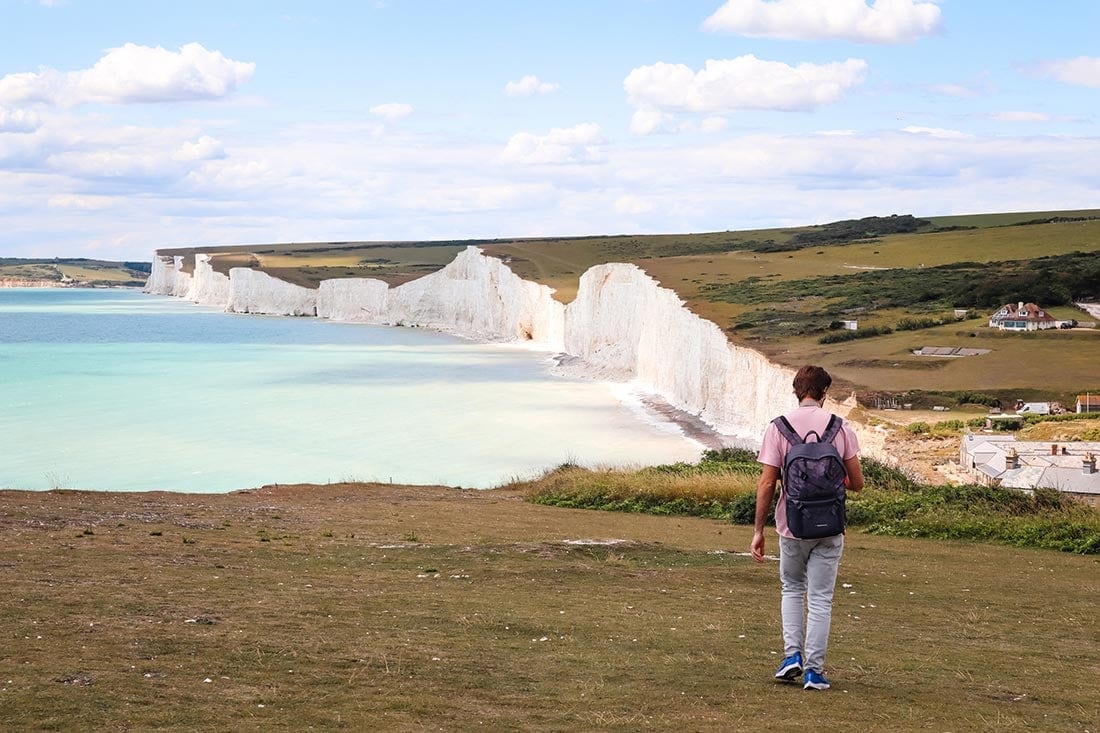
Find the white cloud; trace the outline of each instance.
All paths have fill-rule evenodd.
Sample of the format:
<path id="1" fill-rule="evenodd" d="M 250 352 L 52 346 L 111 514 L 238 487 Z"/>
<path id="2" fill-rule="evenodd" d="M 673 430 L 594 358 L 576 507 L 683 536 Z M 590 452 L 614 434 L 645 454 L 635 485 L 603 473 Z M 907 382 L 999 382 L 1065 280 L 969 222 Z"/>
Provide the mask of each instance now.
<path id="1" fill-rule="evenodd" d="M 32 111 L 19 109 L 10 110 L 0 106 L 0 133 L 4 132 L 25 133 L 32 132 L 38 129 L 42 125 L 40 117 Z"/>
<path id="2" fill-rule="evenodd" d="M 369 109 L 371 113 L 388 121 L 395 121 L 407 117 L 412 114 L 413 110 L 412 106 L 408 104 L 395 102 L 391 102 L 375 106 Z"/>
<path id="3" fill-rule="evenodd" d="M 0 79 L 0 102 L 11 104 L 24 103 L 69 106 L 85 103 L 107 103 L 116 104 L 163 102 L 222 98 L 231 93 L 241 84 L 250 79 L 255 69 L 255 64 L 231 60 L 217 51 L 210 51 L 197 43 L 185 44 L 178 52 L 128 43 L 123 46 L 111 49 L 90 69 L 64 73 L 51 69 L 7 75 Z"/>
<path id="4" fill-rule="evenodd" d="M 204 135 L 194 142 L 187 141 L 182 144 L 173 156 L 177 161 L 196 161 L 220 159 L 226 157 L 222 143 L 214 138 Z"/>
<path id="5" fill-rule="evenodd" d="M 935 3 L 915 0 L 873 0 L 869 6 L 864 0 L 730 0 L 704 21 L 703 28 L 709 31 L 727 31 L 750 37 L 763 37 L 796 40 L 840 39 L 863 43 L 890 44 L 909 42 L 938 32 L 941 28 L 941 11 Z"/>
<path id="6" fill-rule="evenodd" d="M 947 96 L 966 99 L 981 96 L 982 92 L 980 90 L 960 84 L 942 84 L 928 86 L 928 90 L 934 93 Z"/>
<path id="7" fill-rule="evenodd" d="M 544 137 L 525 132 L 513 135 L 508 142 L 503 154 L 505 160 L 529 164 L 559 164 L 592 162 L 599 159 L 599 146 L 603 141 L 599 125 L 592 123 L 582 123 L 570 128 L 554 128 Z"/>
<path id="8" fill-rule="evenodd" d="M 116 203 L 116 199 L 107 196 L 64 194 L 58 194 L 49 197 L 47 204 L 50 208 L 61 209 L 70 209 L 88 211 L 96 211 L 105 209 Z"/>
<path id="9" fill-rule="evenodd" d="M 1037 66 L 1036 70 L 1040 75 L 1052 78 L 1062 83 L 1079 86 L 1094 87 L 1100 87 L 1100 57 L 1090 57 L 1082 56 L 1072 59 L 1064 59 L 1048 61 Z"/>
<path id="10" fill-rule="evenodd" d="M 684 64 L 658 63 L 633 69 L 623 82 L 629 100 L 637 109 L 631 123 L 631 130 L 637 134 L 676 130 L 676 124 L 667 116 L 671 112 L 725 112 L 737 110 L 807 110 L 838 101 L 849 89 L 865 80 L 867 65 L 865 61 L 857 59 L 825 64 L 802 63 L 796 66 L 746 55 L 731 59 L 706 61 L 704 68 L 696 72 Z"/>
<path id="11" fill-rule="evenodd" d="M 211 193 L 217 191 L 222 193 L 267 190 L 277 177 L 270 161 L 265 158 L 244 158 L 237 160 L 215 160 L 188 173 L 187 180 L 190 184 Z"/>
<path id="12" fill-rule="evenodd" d="M 1022 122 L 1026 123 L 1047 122 L 1053 120 L 1049 114 L 1037 112 L 1019 111 L 1006 111 L 989 115 L 992 119 L 1005 122 Z"/>
<path id="13" fill-rule="evenodd" d="M 642 106 L 631 116 L 630 131 L 637 135 L 648 135 L 656 133 L 676 132 L 677 128 L 673 116 L 650 106 Z"/>
<path id="14" fill-rule="evenodd" d="M 927 135 L 931 137 L 953 139 L 969 137 L 965 133 L 955 130 L 941 128 L 921 126 L 906 126 L 902 131 L 910 134 L 919 135 Z"/>
<path id="15" fill-rule="evenodd" d="M 647 213 L 654 209 L 653 203 L 635 195 L 629 194 L 624 194 L 615 199 L 613 206 L 615 212 L 619 214 L 637 215 Z"/>
<path id="16" fill-rule="evenodd" d="M 725 118 L 721 117 L 713 116 L 704 119 L 701 124 L 700 128 L 702 132 L 710 134 L 721 132 L 725 130 L 727 126 L 727 122 Z"/>
<path id="17" fill-rule="evenodd" d="M 728 131 L 722 135 L 604 141 L 598 126 L 591 124 L 513 137 L 512 158 L 501 154 L 503 146 L 452 140 L 417 132 L 387 138 L 384 145 L 365 139 L 364 129 L 382 120 L 340 126 L 294 125 L 268 137 L 226 124 L 213 133 L 192 122 L 175 127 L 115 126 L 106 116 L 50 113 L 34 134 L 0 136 L 0 160 L 8 149 L 16 160 L 0 178 L 0 206 L 5 214 L 0 250 L 14 256 L 80 254 L 93 242 L 114 259 L 147 258 L 153 246 L 180 246 L 190 243 L 489 237 L 638 232 L 707 231 L 793 225 L 869 215 L 910 212 L 921 215 L 990 211 L 1086 208 L 1096 201 L 1100 137 L 1023 135 L 979 137 L 928 128 L 874 132 L 832 130 L 790 135 Z M 215 155 L 220 148 L 225 157 L 183 161 L 180 151 Z"/>
<path id="18" fill-rule="evenodd" d="M 525 75 L 518 81 L 509 81 L 505 86 L 505 93 L 509 96 L 530 96 L 536 94 L 547 94 L 558 90 L 560 87 L 559 83 L 544 82 L 534 75 Z"/>
<path id="19" fill-rule="evenodd" d="M 225 157 L 226 153 L 221 142 L 208 135 L 203 135 L 193 124 L 174 127 L 117 126 L 103 115 L 67 115 L 63 113 L 51 113 L 34 132 L 20 135 L 0 135 L 0 169 L 23 171 L 33 175 L 49 176 L 85 189 L 89 182 L 109 187 L 115 195 L 125 195 L 160 189 L 184 178 L 189 171 L 206 161 Z M 48 186 L 52 193 L 64 193 L 67 183 L 55 183 Z"/>

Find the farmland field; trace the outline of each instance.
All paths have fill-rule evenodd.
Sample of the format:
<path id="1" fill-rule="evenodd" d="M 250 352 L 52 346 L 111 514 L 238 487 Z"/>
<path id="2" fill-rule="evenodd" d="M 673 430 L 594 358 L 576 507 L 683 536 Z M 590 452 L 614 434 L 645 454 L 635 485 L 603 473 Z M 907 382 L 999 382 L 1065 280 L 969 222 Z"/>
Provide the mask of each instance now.
<path id="1" fill-rule="evenodd" d="M 149 273 L 148 263 L 107 261 L 81 258 L 20 259 L 16 258 L 0 258 L 0 280 L 19 280 L 57 282 L 68 279 L 78 284 L 99 286 L 118 285 L 137 286 L 143 284 Z"/>

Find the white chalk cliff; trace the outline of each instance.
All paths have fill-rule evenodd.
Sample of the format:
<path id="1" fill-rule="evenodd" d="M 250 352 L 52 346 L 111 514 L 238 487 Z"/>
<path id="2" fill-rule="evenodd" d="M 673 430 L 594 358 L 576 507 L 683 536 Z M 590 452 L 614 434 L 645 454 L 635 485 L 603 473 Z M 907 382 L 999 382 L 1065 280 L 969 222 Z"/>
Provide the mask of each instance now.
<path id="1" fill-rule="evenodd" d="M 316 316 L 333 320 L 432 328 L 480 340 L 527 341 L 552 351 L 565 351 L 572 365 L 592 374 L 635 381 L 640 388 L 657 394 L 674 406 L 698 416 L 722 434 L 757 440 L 772 417 L 795 406 L 791 390 L 792 370 L 772 363 L 761 353 L 730 343 L 717 325 L 690 312 L 676 293 L 663 287 L 635 265 L 617 263 L 594 266 L 581 276 L 577 298 L 566 307 L 552 298 L 552 289 L 520 278 L 499 259 L 485 255 L 477 247 L 469 247 L 441 270 L 394 288 L 376 279 L 324 280 L 316 290 L 296 286 L 249 268 L 231 268 L 228 278 L 214 271 L 205 255 L 197 255 L 193 277 L 181 272 L 181 257 L 155 256 L 146 292 L 175 295 L 234 312 Z"/>
<path id="2" fill-rule="evenodd" d="M 229 285 L 228 304 L 224 307 L 228 312 L 276 315 L 299 316 L 316 316 L 317 291 L 289 283 L 260 271 L 248 268 L 234 267 L 229 270 Z"/>
<path id="3" fill-rule="evenodd" d="M 154 255 L 151 270 L 150 276 L 143 290 L 148 293 L 177 296 L 190 299 L 192 276 L 182 271 L 183 256 Z"/>
<path id="4" fill-rule="evenodd" d="M 185 297 L 200 303 L 222 307 L 227 307 L 231 298 L 231 282 L 229 277 L 214 270 L 210 263 L 210 256 L 205 254 L 196 254 L 196 261 L 189 291 Z"/>
<path id="5" fill-rule="evenodd" d="M 563 337 L 563 305 L 552 299 L 552 288 L 521 279 L 497 258 L 484 256 L 477 247 L 468 247 L 443 269 L 392 289 L 380 280 L 357 278 L 322 281 L 318 290 L 317 315 L 323 318 L 379 324 L 424 327 L 482 340 L 525 340 L 560 349 Z"/>

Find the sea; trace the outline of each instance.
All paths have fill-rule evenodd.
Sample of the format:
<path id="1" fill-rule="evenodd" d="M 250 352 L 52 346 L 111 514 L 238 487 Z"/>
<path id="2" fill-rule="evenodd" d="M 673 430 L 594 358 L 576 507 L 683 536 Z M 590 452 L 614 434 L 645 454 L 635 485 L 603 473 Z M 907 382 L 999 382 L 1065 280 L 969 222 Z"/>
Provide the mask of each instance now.
<path id="1" fill-rule="evenodd" d="M 697 459 L 703 447 L 647 409 L 631 387 L 555 375 L 551 354 L 511 345 L 478 343 L 427 330 L 336 323 L 318 319 L 229 314 L 180 300 L 123 289 L 11 289 L 0 289 L 0 488 L 143 491 L 224 492 L 272 484 L 368 481 L 487 488 L 530 477 L 564 462 L 596 466 L 634 466 Z"/>

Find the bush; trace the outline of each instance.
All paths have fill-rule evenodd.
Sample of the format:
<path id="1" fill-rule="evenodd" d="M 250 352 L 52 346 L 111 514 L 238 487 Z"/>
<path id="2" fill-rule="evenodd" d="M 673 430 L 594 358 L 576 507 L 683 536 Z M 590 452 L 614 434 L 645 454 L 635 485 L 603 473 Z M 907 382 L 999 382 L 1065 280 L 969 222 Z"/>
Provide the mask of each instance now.
<path id="1" fill-rule="evenodd" d="M 876 327 L 872 326 L 857 330 L 846 330 L 830 333 L 817 339 L 819 344 L 826 344 L 837 343 L 889 334 L 894 330 L 888 326 Z"/>
<path id="2" fill-rule="evenodd" d="M 927 318 L 903 318 L 896 323 L 895 330 L 900 331 L 906 331 L 924 329 L 943 325 L 947 322 L 941 319 Z"/>
<path id="3" fill-rule="evenodd" d="M 907 432 L 916 435 L 921 435 L 929 433 L 931 429 L 928 423 L 922 421 L 918 421 L 910 424 L 905 428 Z"/>
<path id="4" fill-rule="evenodd" d="M 1001 402 L 998 398 L 984 393 L 969 391 L 958 391 L 947 393 L 951 396 L 960 404 L 972 404 L 981 405 L 989 407 L 1000 407 Z"/>
<path id="5" fill-rule="evenodd" d="M 1100 554 L 1100 511 L 1079 504 L 1054 489 L 1038 489 L 1031 493 L 989 486 L 930 486 L 919 484 L 902 471 L 870 458 L 862 461 L 866 489 L 849 495 L 847 516 L 850 528 L 884 535 L 1001 542 L 1007 544 L 1088 554 Z M 698 463 L 680 463 L 632 471 L 592 471 L 568 465 L 549 471 L 537 480 L 512 485 L 526 490 L 528 500 L 544 505 L 666 515 L 687 515 L 724 520 L 743 525 L 752 525 L 755 517 L 755 474 L 758 469 L 753 452 L 735 449 L 705 452 Z"/>

